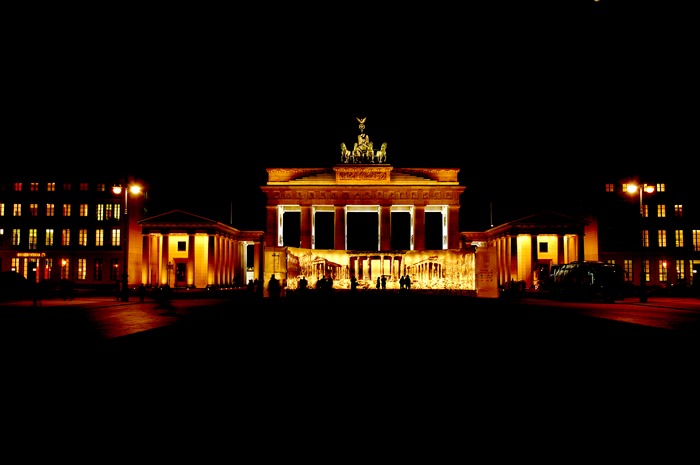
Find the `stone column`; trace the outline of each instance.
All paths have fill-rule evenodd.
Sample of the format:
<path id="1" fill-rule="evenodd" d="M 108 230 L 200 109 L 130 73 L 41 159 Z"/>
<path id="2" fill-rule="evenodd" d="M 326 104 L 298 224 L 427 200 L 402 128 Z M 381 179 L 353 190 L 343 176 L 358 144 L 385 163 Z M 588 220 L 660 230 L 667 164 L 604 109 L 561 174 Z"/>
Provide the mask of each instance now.
<path id="1" fill-rule="evenodd" d="M 335 205 L 335 226 L 334 224 L 335 233 L 334 248 L 337 250 L 346 250 L 346 246 L 345 237 L 346 233 L 345 212 L 345 205 L 339 205 L 341 206 Z"/>
<path id="2" fill-rule="evenodd" d="M 413 246 L 413 250 L 425 250 L 425 206 L 415 206 L 414 211 L 414 229 Z"/>
<path id="3" fill-rule="evenodd" d="M 391 249 L 391 206 L 380 206 L 380 216 L 379 220 L 380 228 L 380 250 L 386 251 Z"/>
<path id="4" fill-rule="evenodd" d="M 311 206 L 301 206 L 300 219 L 300 244 L 302 248 L 312 248 L 312 210 Z"/>

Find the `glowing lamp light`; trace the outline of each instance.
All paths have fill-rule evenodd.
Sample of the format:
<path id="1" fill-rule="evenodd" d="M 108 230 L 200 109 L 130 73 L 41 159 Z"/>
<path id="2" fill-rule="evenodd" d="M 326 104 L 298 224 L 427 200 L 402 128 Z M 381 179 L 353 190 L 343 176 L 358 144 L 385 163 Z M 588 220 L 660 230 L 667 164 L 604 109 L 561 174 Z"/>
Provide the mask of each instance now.
<path id="1" fill-rule="evenodd" d="M 655 190 L 654 185 L 642 184 L 643 185 L 632 184 L 628 184 L 626 188 L 628 193 L 633 194 L 639 193 L 640 223 L 640 230 L 642 234 L 640 245 L 640 294 L 639 298 L 640 302 L 647 302 L 646 291 L 646 274 L 644 258 L 644 229 L 643 222 L 644 214 L 643 193 L 652 194 Z"/>
<path id="2" fill-rule="evenodd" d="M 629 184 L 628 183 L 627 188 L 628 193 L 632 194 L 637 193 L 640 188 L 641 187 L 635 184 Z M 640 196 L 644 192 L 648 193 L 652 193 L 656 190 L 655 189 L 653 185 L 644 184 L 642 187 L 642 192 L 640 192 Z"/>
<path id="3" fill-rule="evenodd" d="M 122 301 L 128 301 L 128 251 L 129 247 L 128 244 L 130 228 L 129 227 L 128 204 L 128 194 L 139 194 L 142 190 L 140 185 L 136 184 L 133 184 L 125 188 L 120 185 L 113 186 L 112 190 L 115 195 L 121 195 L 122 191 L 124 194 L 124 222 L 125 226 L 124 245 L 124 264 L 122 274 Z"/>

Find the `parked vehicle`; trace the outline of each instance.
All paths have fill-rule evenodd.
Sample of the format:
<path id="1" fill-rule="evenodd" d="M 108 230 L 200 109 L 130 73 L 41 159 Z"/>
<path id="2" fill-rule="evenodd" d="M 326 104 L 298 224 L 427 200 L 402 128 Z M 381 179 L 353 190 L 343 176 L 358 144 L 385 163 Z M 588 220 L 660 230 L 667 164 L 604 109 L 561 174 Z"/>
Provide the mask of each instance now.
<path id="1" fill-rule="evenodd" d="M 610 302 L 617 300 L 624 300 L 625 294 L 625 273 L 620 265 L 593 261 L 576 261 L 567 264 L 559 265 L 553 268 L 548 287 L 555 296 L 568 299 L 591 300 L 599 300 Z"/>
<path id="2" fill-rule="evenodd" d="M 7 271 L 3 272 L 0 272 L 0 300 L 23 299 L 30 296 L 30 283 L 25 277 L 14 271 Z"/>

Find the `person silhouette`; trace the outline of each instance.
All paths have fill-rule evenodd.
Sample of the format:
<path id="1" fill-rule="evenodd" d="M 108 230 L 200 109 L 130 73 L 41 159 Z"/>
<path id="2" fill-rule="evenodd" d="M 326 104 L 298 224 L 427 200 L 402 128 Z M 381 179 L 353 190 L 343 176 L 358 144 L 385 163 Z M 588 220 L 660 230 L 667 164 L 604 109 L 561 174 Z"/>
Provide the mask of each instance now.
<path id="1" fill-rule="evenodd" d="M 280 297 L 280 284 L 279 280 L 275 277 L 275 274 L 272 274 L 270 279 L 268 283 L 268 292 L 270 297 L 275 299 Z"/>

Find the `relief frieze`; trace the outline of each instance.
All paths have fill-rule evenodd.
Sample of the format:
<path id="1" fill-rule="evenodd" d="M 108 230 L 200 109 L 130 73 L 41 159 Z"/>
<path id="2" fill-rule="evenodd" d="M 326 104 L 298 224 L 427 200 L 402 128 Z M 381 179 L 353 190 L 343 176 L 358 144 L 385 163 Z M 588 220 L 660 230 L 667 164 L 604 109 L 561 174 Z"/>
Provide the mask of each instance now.
<path id="1" fill-rule="evenodd" d="M 374 166 L 359 166 L 355 167 L 351 166 L 338 166 L 333 169 L 336 171 L 336 181 L 339 182 L 360 184 L 365 183 L 386 183 L 390 181 L 390 172 L 392 168 L 388 166 Z"/>

